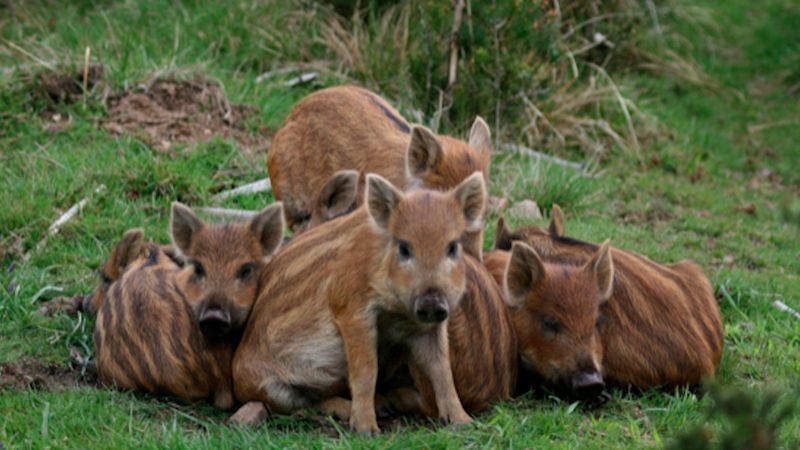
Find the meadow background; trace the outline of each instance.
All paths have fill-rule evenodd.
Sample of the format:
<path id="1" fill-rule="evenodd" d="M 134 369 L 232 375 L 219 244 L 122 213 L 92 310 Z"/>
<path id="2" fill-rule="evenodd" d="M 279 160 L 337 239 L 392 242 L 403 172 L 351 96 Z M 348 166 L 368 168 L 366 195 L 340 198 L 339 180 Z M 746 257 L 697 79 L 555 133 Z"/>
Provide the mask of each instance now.
<path id="1" fill-rule="evenodd" d="M 800 311 L 800 3 L 793 0 L 744 1 L 632 0 L 466 0 L 460 26 L 454 27 L 454 2 L 430 0 L 236 1 L 0 1 L 0 448 L 240 447 L 545 447 L 570 448 L 723 446 L 729 441 L 742 448 L 796 447 L 800 439 L 798 401 L 800 366 L 800 319 L 773 306 L 776 300 Z M 91 318 L 57 313 L 45 317 L 39 311 L 46 301 L 90 292 L 97 269 L 126 228 L 143 227 L 149 238 L 166 242 L 170 201 L 256 210 L 273 201 L 268 192 L 215 201 L 214 194 L 265 177 L 265 149 L 295 102 L 317 89 L 343 83 L 361 84 L 385 96 L 411 120 L 463 138 L 477 113 L 487 119 L 496 140 L 489 191 L 511 204 L 531 198 L 547 213 L 554 202 L 566 211 L 567 235 L 638 251 L 662 263 L 688 258 L 698 261 L 712 280 L 724 319 L 725 349 L 714 394 L 699 398 L 691 392 L 612 393 L 610 402 L 595 411 L 539 392 L 501 404 L 459 431 L 419 421 L 392 424 L 379 438 L 367 439 L 350 434 L 344 425 L 309 411 L 294 417 L 272 417 L 257 430 L 228 427 L 225 414 L 207 407 L 98 388 L 80 360 L 92 357 Z M 48 228 L 62 213 L 85 197 L 83 211 L 48 238 Z M 548 163 L 524 148 L 576 163 L 569 167 Z M 458 54 L 455 82 L 449 76 L 452 46 Z M 495 214 L 488 219 L 487 248 L 493 235 Z M 746 440 L 775 434 L 776 442 Z M 527 222 L 510 217 L 512 227 Z M 309 72 L 311 81 L 295 82 Z"/>

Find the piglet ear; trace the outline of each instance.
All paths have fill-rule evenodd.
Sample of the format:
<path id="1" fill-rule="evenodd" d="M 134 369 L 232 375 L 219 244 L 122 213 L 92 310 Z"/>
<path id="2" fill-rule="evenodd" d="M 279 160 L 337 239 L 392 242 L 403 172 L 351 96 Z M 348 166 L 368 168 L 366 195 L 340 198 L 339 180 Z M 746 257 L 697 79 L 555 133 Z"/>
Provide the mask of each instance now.
<path id="1" fill-rule="evenodd" d="M 476 231 L 483 226 L 483 217 L 486 200 L 486 190 L 483 175 L 479 172 L 475 172 L 459 184 L 453 192 L 456 199 L 461 206 L 464 215 L 466 232 L 472 232 Z"/>
<path id="2" fill-rule="evenodd" d="M 508 305 L 512 307 L 516 307 L 522 305 L 526 301 L 531 290 L 543 281 L 546 275 L 546 271 L 543 262 L 535 250 L 527 244 L 517 241 L 513 242 L 513 244 L 509 261 L 504 276 L 504 281 L 505 299 Z"/>
<path id="3" fill-rule="evenodd" d="M 107 275 L 113 279 L 117 279 L 123 273 L 125 268 L 141 254 L 144 241 L 143 235 L 143 230 L 139 229 L 132 229 L 125 232 L 119 243 L 115 246 L 110 259 L 112 263 L 111 268 L 117 273 L 108 273 Z"/>
<path id="4" fill-rule="evenodd" d="M 387 230 L 392 215 L 404 197 L 403 193 L 384 178 L 376 174 L 367 174 L 365 195 L 368 213 L 374 224 L 380 229 Z"/>
<path id="5" fill-rule="evenodd" d="M 268 256 L 276 252 L 282 244 L 285 224 L 283 206 L 282 202 L 276 202 L 263 210 L 251 219 L 249 225 L 250 230 L 257 238 L 262 247 L 262 256 Z"/>
<path id="6" fill-rule="evenodd" d="M 357 196 L 359 172 L 354 170 L 344 170 L 335 173 L 322 188 L 318 201 L 317 207 L 321 214 L 320 221 L 328 221 L 345 214 L 352 210 L 355 205 Z"/>
<path id="7" fill-rule="evenodd" d="M 179 202 L 173 202 L 171 213 L 171 233 L 173 242 L 180 252 L 186 254 L 190 247 L 193 237 L 198 231 L 204 227 L 203 223 L 194 213 L 189 207 Z"/>
<path id="8" fill-rule="evenodd" d="M 466 232 L 462 235 L 461 242 L 465 253 L 477 259 L 479 262 L 483 262 L 483 243 L 484 239 L 483 234 L 483 228 L 481 227 L 474 231 Z"/>
<path id="9" fill-rule="evenodd" d="M 497 222 L 495 235 L 494 246 L 494 250 L 503 250 L 507 251 L 511 250 L 512 245 L 511 232 L 507 227 L 503 216 L 499 217 Z"/>
<path id="10" fill-rule="evenodd" d="M 428 172 L 436 171 L 440 164 L 443 158 L 443 151 L 440 144 L 436 139 L 432 131 L 420 125 L 415 125 L 412 130 L 406 158 L 407 164 L 407 169 L 411 177 L 422 177 Z"/>
<path id="11" fill-rule="evenodd" d="M 549 231 L 552 236 L 564 237 L 565 231 L 563 211 L 561 209 L 556 203 L 552 205 L 551 217 L 549 227 Z"/>
<path id="12" fill-rule="evenodd" d="M 491 140 L 491 132 L 488 125 L 482 117 L 477 116 L 470 130 L 468 144 L 474 149 L 483 154 L 484 153 L 487 155 L 491 154 L 492 149 Z"/>
<path id="13" fill-rule="evenodd" d="M 598 290 L 599 302 L 603 303 L 611 297 L 613 290 L 614 270 L 614 266 L 610 249 L 609 240 L 606 240 L 592 258 L 585 266 L 585 270 L 589 271 L 596 281 Z"/>

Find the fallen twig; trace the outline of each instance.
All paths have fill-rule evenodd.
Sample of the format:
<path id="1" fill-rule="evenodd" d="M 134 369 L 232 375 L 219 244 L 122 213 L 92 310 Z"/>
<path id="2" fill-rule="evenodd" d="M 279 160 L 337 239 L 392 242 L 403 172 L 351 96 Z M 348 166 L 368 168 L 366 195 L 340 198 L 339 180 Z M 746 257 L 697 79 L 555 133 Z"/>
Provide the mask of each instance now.
<path id="1" fill-rule="evenodd" d="M 86 107 L 86 99 L 88 87 L 89 63 L 90 63 L 91 49 L 87 46 L 85 51 L 84 70 L 83 69 L 82 98 L 83 106 Z"/>
<path id="2" fill-rule="evenodd" d="M 451 95 L 453 86 L 455 84 L 457 76 L 458 56 L 459 47 L 458 44 L 458 35 L 461 28 L 462 18 L 463 18 L 464 0 L 454 0 L 454 15 L 453 26 L 451 31 L 450 50 L 450 54 L 448 76 L 447 93 L 448 97 Z"/>
<path id="3" fill-rule="evenodd" d="M 86 197 L 71 207 L 53 222 L 48 229 L 47 235 L 39 241 L 35 247 L 23 256 L 23 262 L 28 261 L 31 256 L 46 245 L 48 238 L 58 233 L 61 227 L 76 216 L 88 202 L 90 198 Z M 95 194 L 101 193 L 106 189 L 105 185 L 99 185 L 94 191 Z"/>
<path id="4" fill-rule="evenodd" d="M 747 129 L 749 134 L 755 134 L 771 128 L 789 126 L 800 124 L 800 121 L 793 119 L 786 119 L 773 122 L 762 123 L 760 124 L 748 125 Z"/>
<path id="5" fill-rule="evenodd" d="M 218 217 L 237 220 L 249 219 L 256 215 L 258 211 L 243 210 L 214 207 L 196 207 L 195 210 L 199 212 Z"/>
<path id="6" fill-rule="evenodd" d="M 297 77 L 288 80 L 284 82 L 284 87 L 293 87 L 297 85 L 307 83 L 315 79 L 319 76 L 319 72 L 316 71 L 304 73 Z"/>
<path id="7" fill-rule="evenodd" d="M 36 63 L 46 67 L 52 70 L 55 68 L 55 64 L 41 59 L 11 41 L 5 40 L 6 44 L 13 49 L 21 53 L 36 62 Z"/>
<path id="8" fill-rule="evenodd" d="M 297 67 L 285 67 L 282 68 L 271 70 L 260 75 L 255 78 L 255 83 L 258 84 L 264 81 L 274 77 L 278 75 L 286 74 L 301 70 Z"/>
<path id="9" fill-rule="evenodd" d="M 258 84 L 262 83 L 278 76 L 290 74 L 296 72 L 306 71 L 311 72 L 315 71 L 327 73 L 328 65 L 320 60 L 315 62 L 304 63 L 273 69 L 265 72 L 256 77 L 254 81 Z"/>
<path id="10" fill-rule="evenodd" d="M 271 183 L 269 178 L 265 178 L 227 191 L 220 192 L 213 197 L 213 201 L 218 201 L 244 194 L 263 192 L 271 190 Z"/>
<path id="11" fill-rule="evenodd" d="M 49 226 L 48 232 L 50 236 L 55 235 L 59 231 L 61 226 L 76 216 L 88 202 L 89 198 L 82 198 L 78 203 L 74 205 L 63 214 L 55 221 Z M 94 192 L 98 192 L 101 190 L 99 188 Z"/>
<path id="12" fill-rule="evenodd" d="M 788 313 L 795 317 L 795 318 L 800 319 L 800 312 L 799 312 L 785 304 L 785 303 L 779 300 L 775 300 L 772 305 L 777 309 L 780 311 Z"/>

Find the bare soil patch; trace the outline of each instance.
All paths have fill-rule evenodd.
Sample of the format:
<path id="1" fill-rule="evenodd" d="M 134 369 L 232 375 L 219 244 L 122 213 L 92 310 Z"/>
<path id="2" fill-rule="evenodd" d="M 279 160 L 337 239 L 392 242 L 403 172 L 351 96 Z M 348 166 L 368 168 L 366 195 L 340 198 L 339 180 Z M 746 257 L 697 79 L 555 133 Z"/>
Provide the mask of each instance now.
<path id="1" fill-rule="evenodd" d="M 77 69 L 70 71 L 48 71 L 37 74 L 35 78 L 39 94 L 46 98 L 50 103 L 54 104 L 63 103 L 70 104 L 78 102 L 84 94 L 84 80 L 85 82 L 86 94 L 92 91 L 97 87 L 103 85 L 104 66 L 100 65 L 90 65 L 84 74 L 83 68 Z"/>
<path id="2" fill-rule="evenodd" d="M 78 294 L 70 297 L 64 296 L 59 296 L 51 300 L 42 303 L 38 311 L 39 314 L 45 316 L 53 316 L 60 313 L 72 316 L 77 315 L 78 311 L 83 311 L 83 305 L 84 295 Z"/>
<path id="3" fill-rule="evenodd" d="M 249 132 L 244 124 L 257 114 L 257 109 L 251 106 L 231 103 L 219 82 L 200 76 L 189 79 L 179 79 L 173 76 L 163 77 L 156 76 L 124 90 L 113 92 L 105 81 L 105 67 L 97 64 L 82 68 L 44 71 L 26 76 L 28 87 L 36 97 L 42 99 L 47 105 L 41 113 L 45 129 L 52 133 L 60 133 L 72 127 L 72 120 L 60 106 L 74 104 L 89 98 L 107 107 L 108 115 L 101 122 L 102 128 L 116 135 L 129 134 L 143 141 L 152 148 L 159 151 L 172 151 L 176 145 L 191 146 L 219 136 L 233 140 L 241 152 L 248 157 L 263 156 L 269 146 L 271 133 L 264 128 L 255 133 Z"/>
<path id="4" fill-rule="evenodd" d="M 58 391 L 95 383 L 94 376 L 88 373 L 82 374 L 80 369 L 74 369 L 65 365 L 52 363 L 44 364 L 32 358 L 24 358 L 16 362 L 0 365 L 0 389 L 24 390 L 29 389 Z"/>
<path id="5" fill-rule="evenodd" d="M 208 141 L 217 135 L 234 140 L 241 151 L 248 157 L 266 153 L 270 140 L 265 131 L 252 135 L 244 128 L 245 121 L 256 113 L 255 108 L 246 105 L 230 104 L 219 83 L 197 76 L 193 80 L 157 79 L 127 90 L 110 95 L 107 100 L 108 116 L 102 126 L 114 134 L 128 133 L 138 137 L 157 150 L 169 151 L 177 144 L 191 144 Z"/>

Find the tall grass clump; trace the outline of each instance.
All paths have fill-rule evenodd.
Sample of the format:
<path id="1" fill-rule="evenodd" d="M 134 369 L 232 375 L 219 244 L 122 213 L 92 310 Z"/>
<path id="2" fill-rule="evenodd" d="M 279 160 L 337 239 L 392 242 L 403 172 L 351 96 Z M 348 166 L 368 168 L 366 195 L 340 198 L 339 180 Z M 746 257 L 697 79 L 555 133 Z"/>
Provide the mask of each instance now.
<path id="1" fill-rule="evenodd" d="M 527 199 L 534 199 L 543 212 L 549 212 L 554 203 L 569 211 L 578 211 L 590 204 L 593 197 L 601 193 L 601 184 L 597 178 L 588 177 L 585 173 L 553 164 L 544 160 L 527 158 L 516 155 L 493 164 L 492 169 L 493 174 L 498 174 L 491 186 L 491 194 L 500 197 L 517 201 Z"/>
<path id="2" fill-rule="evenodd" d="M 643 30 L 653 27 L 659 11 L 648 12 L 647 2 L 620 0 L 608 2 L 592 1 L 548 1 L 519 2 L 509 0 L 446 2 L 432 0 L 385 2 L 340 2 L 332 2 L 338 12 L 346 11 L 346 17 L 334 13 L 321 27 L 321 43 L 333 54 L 337 69 L 346 78 L 356 80 L 387 95 L 412 117 L 442 131 L 464 132 L 477 114 L 486 118 L 498 135 L 497 143 L 512 141 L 537 149 L 580 157 L 604 158 L 614 149 L 639 157 L 642 145 L 638 136 L 641 116 L 632 101 L 608 74 L 605 68 L 615 63 L 617 58 L 626 61 L 636 54 L 625 47 Z M 455 19 L 458 5 L 463 5 L 460 20 Z"/>

